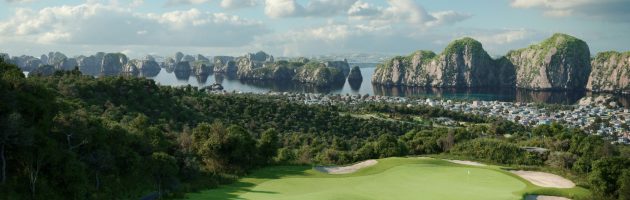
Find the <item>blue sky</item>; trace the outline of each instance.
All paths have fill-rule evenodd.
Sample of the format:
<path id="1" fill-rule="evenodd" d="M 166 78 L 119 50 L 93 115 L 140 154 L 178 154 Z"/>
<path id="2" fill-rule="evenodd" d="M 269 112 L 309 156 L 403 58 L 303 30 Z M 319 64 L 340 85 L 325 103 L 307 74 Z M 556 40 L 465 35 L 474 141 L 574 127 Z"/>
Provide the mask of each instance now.
<path id="1" fill-rule="evenodd" d="M 60 51 L 69 55 L 92 54 L 96 52 L 123 52 L 133 57 L 138 57 L 148 54 L 170 55 L 177 51 L 193 54 L 216 55 L 237 55 L 262 50 L 277 56 L 310 56 L 327 54 L 370 53 L 393 55 L 403 55 L 419 49 L 425 49 L 439 52 L 452 40 L 463 37 L 472 37 L 482 42 L 489 53 L 494 56 L 502 55 L 512 49 L 522 48 L 542 40 L 557 32 L 573 35 L 588 42 L 592 53 L 610 50 L 630 51 L 630 37 L 626 37 L 630 30 L 630 1 L 626 0 L 383 0 L 152 0 L 0 0 L 0 52 L 6 52 L 12 55 L 38 55 L 51 51 Z"/>

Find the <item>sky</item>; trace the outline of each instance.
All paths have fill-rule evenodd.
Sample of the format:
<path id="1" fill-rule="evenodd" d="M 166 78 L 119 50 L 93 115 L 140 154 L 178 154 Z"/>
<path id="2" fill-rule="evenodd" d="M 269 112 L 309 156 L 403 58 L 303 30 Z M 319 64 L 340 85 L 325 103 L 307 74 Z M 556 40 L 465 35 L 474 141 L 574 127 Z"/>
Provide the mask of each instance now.
<path id="1" fill-rule="evenodd" d="M 52 51 L 60 51 L 70 56 L 89 55 L 99 52 L 121 52 L 133 57 L 140 57 L 148 54 L 171 55 L 178 51 L 189 54 L 216 55 L 240 55 L 261 50 L 276 56 L 309 56 L 358 53 L 390 55 L 406 55 L 417 50 L 430 50 L 440 53 L 451 40 L 466 37 L 471 37 L 481 42 L 491 56 L 503 55 L 510 50 L 522 48 L 541 41 L 557 32 L 569 34 L 584 40 L 589 44 L 592 54 L 609 50 L 630 51 L 630 0 L 53 0 L 0 0 L 0 51 L 14 56 L 23 54 L 36 56 Z"/>

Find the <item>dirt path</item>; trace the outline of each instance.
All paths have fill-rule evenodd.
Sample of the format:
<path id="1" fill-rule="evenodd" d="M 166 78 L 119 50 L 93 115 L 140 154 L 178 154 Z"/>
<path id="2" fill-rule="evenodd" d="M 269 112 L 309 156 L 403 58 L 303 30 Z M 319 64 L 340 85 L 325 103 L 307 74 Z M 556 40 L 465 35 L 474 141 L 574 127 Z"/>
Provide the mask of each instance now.
<path id="1" fill-rule="evenodd" d="M 327 173 L 330 174 L 346 174 L 353 173 L 363 168 L 365 168 L 376 164 L 379 162 L 376 160 L 368 160 L 349 166 L 335 166 L 329 167 L 319 166 L 315 167 L 315 169 L 321 172 Z"/>
<path id="2" fill-rule="evenodd" d="M 513 173 L 529 181 L 535 185 L 543 187 L 564 188 L 572 188 L 576 185 L 571 181 L 560 176 L 554 174 L 542 172 L 526 171 L 510 171 Z"/>

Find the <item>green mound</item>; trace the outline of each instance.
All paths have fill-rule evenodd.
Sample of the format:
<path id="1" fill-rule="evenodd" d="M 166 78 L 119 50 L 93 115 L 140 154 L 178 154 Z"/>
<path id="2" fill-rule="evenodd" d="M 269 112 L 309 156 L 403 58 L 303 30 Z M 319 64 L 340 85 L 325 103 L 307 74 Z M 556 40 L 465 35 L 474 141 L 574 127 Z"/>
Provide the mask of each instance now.
<path id="1" fill-rule="evenodd" d="M 415 199 L 467 199 L 471 200 L 482 199 L 522 199 L 524 194 L 535 193 L 542 190 L 518 177 L 496 167 L 477 167 L 455 164 L 441 160 L 426 158 L 389 158 L 380 160 L 377 165 L 363 169 L 353 174 L 331 175 L 315 171 L 311 167 L 299 166 L 286 166 L 266 168 L 258 171 L 234 184 L 215 189 L 189 194 L 188 199 L 241 199 L 264 200 L 286 200 L 290 199 L 313 200 L 342 199 L 346 200 Z M 541 193 L 550 193 L 558 195 L 572 196 L 578 193 L 584 193 L 583 188 L 565 190 L 561 189 L 547 189 Z"/>

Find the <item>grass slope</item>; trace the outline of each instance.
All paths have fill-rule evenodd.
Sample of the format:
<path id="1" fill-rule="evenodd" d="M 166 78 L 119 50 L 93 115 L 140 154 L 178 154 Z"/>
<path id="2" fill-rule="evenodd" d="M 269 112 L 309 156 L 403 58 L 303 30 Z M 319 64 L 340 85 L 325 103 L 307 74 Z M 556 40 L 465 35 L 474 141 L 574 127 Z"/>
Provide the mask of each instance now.
<path id="1" fill-rule="evenodd" d="M 309 166 L 282 166 L 265 168 L 257 171 L 233 184 L 210 190 L 188 194 L 187 199 L 234 199 L 277 200 L 296 199 L 305 200 L 340 199 L 349 200 L 408 199 L 467 199 L 471 200 L 482 199 L 521 199 L 526 194 L 543 194 L 573 197 L 585 197 L 589 192 L 582 188 L 564 189 L 553 189 L 537 187 L 517 176 L 503 170 L 496 166 L 477 167 L 455 164 L 443 160 L 427 158 L 388 158 L 379 160 L 377 165 L 363 169 L 353 174 L 337 175 L 331 175 L 318 172 L 314 170 Z"/>

